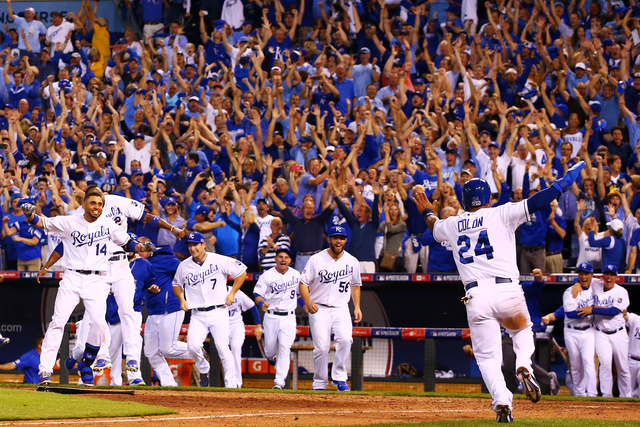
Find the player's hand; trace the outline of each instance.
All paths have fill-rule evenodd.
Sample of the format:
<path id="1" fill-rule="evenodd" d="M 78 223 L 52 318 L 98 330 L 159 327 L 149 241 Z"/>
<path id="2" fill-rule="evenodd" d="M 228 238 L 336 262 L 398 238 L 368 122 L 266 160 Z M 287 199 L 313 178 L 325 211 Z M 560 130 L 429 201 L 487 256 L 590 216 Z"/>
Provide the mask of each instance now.
<path id="1" fill-rule="evenodd" d="M 578 282 L 574 284 L 572 288 L 572 296 L 574 299 L 578 297 L 578 296 L 582 290 L 582 287 L 579 282 Z"/>
<path id="2" fill-rule="evenodd" d="M 151 285 L 148 289 L 149 292 L 155 293 L 159 293 L 161 291 L 160 287 L 154 284 L 155 285 Z"/>
<path id="3" fill-rule="evenodd" d="M 429 201 L 425 193 L 417 192 L 419 193 L 414 193 L 413 198 L 413 200 L 416 205 L 418 209 L 418 211 L 422 213 L 425 209 L 434 209 L 434 205 Z"/>
<path id="4" fill-rule="evenodd" d="M 473 357 L 474 357 L 473 349 L 472 349 L 471 345 L 468 345 L 468 344 L 464 346 L 463 347 L 462 349 L 467 356 L 472 358 Z"/>
<path id="5" fill-rule="evenodd" d="M 588 306 L 580 308 L 579 308 L 576 310 L 580 317 L 585 317 L 588 315 L 592 314 L 592 306 Z"/>
<path id="6" fill-rule="evenodd" d="M 232 305 L 234 303 L 235 297 L 235 293 L 229 293 L 226 297 L 225 304 L 228 306 Z"/>
<path id="7" fill-rule="evenodd" d="M 40 278 L 44 277 L 47 274 L 48 270 L 44 268 L 42 268 L 38 273 L 36 280 L 37 280 L 37 283 L 40 283 Z M 4 278 L 1 279 L 4 280 Z"/>
<path id="8" fill-rule="evenodd" d="M 259 340 L 261 339 L 263 334 L 263 330 L 262 325 L 258 324 L 255 328 L 255 335 L 257 340 Z"/>
<path id="9" fill-rule="evenodd" d="M 266 313 L 268 310 L 270 306 L 270 304 L 268 303 L 264 303 L 262 306 L 262 311 Z"/>
<path id="10" fill-rule="evenodd" d="M 183 299 L 181 302 L 180 306 L 183 311 L 187 312 L 188 310 L 188 305 L 187 301 Z"/>
<path id="11" fill-rule="evenodd" d="M 157 249 L 156 248 L 154 244 L 150 242 L 144 242 L 146 243 L 141 243 L 138 245 L 136 247 L 137 252 L 153 252 Z"/>
<path id="12" fill-rule="evenodd" d="M 361 308 L 355 308 L 354 311 L 354 323 L 358 323 L 362 321 L 362 313 L 360 309 Z"/>
<path id="13" fill-rule="evenodd" d="M 545 325 L 547 325 L 551 323 L 552 319 L 551 320 L 551 315 L 546 315 L 541 318 L 541 322 Z"/>
<path id="14" fill-rule="evenodd" d="M 178 239 L 181 239 L 185 237 L 186 233 L 184 229 L 182 229 L 175 227 L 174 226 L 173 233 Z"/>
<path id="15" fill-rule="evenodd" d="M 25 202 L 20 205 L 27 219 L 31 218 L 35 212 L 36 208 L 35 204 L 29 201 L 30 202 Z"/>
<path id="16" fill-rule="evenodd" d="M 308 303 L 304 305 L 305 309 L 308 312 L 306 313 L 312 314 L 316 313 L 318 311 L 318 307 L 315 303 L 311 302 Z"/>
<path id="17" fill-rule="evenodd" d="M 534 269 L 531 274 L 539 281 L 543 281 L 543 275 L 540 269 Z"/>

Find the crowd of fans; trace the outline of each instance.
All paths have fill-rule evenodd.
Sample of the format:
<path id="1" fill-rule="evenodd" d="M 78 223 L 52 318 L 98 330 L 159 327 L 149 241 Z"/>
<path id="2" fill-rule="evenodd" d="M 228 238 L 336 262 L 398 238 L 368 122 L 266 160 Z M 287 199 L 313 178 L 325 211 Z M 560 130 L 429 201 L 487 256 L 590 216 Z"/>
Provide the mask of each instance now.
<path id="1" fill-rule="evenodd" d="M 639 265 L 640 165 L 637 141 L 640 136 L 640 7 L 633 1 L 500 0 L 477 5 L 473 2 L 355 0 L 224 0 L 203 11 L 189 1 L 125 2 L 144 31 L 142 41 L 129 29 L 122 35 L 110 33 L 108 20 L 96 15 L 97 5 L 85 0 L 77 14 L 52 12 L 52 25 L 47 29 L 33 8 L 17 11 L 7 0 L 9 23 L 0 44 L 0 119 L 4 269 L 37 271 L 57 242 L 27 224 L 18 200 L 32 196 L 45 216 L 67 215 L 77 208 L 88 186 L 143 202 L 149 211 L 175 226 L 206 233 L 209 250 L 241 260 L 254 272 L 273 266 L 276 247 L 291 246 L 300 271 L 309 257 L 327 245 L 322 233 L 337 224 L 349 230 L 348 251 L 361 261 L 362 271 L 455 272 L 454 257 L 467 256 L 446 242 L 436 242 L 411 198 L 414 192 L 424 192 L 437 203 L 440 218 L 461 214 L 461 186 L 474 176 L 488 180 L 497 204 L 520 200 L 547 186 L 581 158 L 588 163 L 577 184 L 544 212 L 534 215 L 518 231 L 518 261 L 522 272 L 559 273 L 578 262 L 615 266 L 630 273 Z M 180 258 L 188 257 L 186 243 L 148 224 L 130 223 L 130 229 L 160 245 L 170 245 Z"/>

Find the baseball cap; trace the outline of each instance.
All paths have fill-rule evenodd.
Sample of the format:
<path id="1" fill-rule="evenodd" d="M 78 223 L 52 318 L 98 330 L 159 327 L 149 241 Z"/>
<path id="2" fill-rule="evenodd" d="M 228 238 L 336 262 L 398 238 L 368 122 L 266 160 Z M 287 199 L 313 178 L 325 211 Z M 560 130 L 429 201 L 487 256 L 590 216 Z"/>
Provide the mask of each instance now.
<path id="1" fill-rule="evenodd" d="M 54 164 L 54 161 L 50 158 L 46 158 L 43 162 L 43 164 L 48 164 L 46 163 Z"/>
<path id="2" fill-rule="evenodd" d="M 477 169 L 478 167 L 477 162 L 473 159 L 466 159 L 464 163 L 465 166 L 470 163 L 471 164 Z"/>
<path id="3" fill-rule="evenodd" d="M 10 199 L 11 197 L 11 200 L 18 198 L 18 199 L 22 198 L 22 197 L 21 193 L 14 192 L 13 194 L 12 192 Z"/>
<path id="4" fill-rule="evenodd" d="M 71 55 L 72 58 L 81 58 L 81 55 L 77 52 L 73 52 Z"/>
<path id="5" fill-rule="evenodd" d="M 352 132 L 355 133 L 357 133 L 357 123 L 354 121 L 349 124 L 347 129 Z"/>
<path id="6" fill-rule="evenodd" d="M 510 73 L 518 75 L 516 74 L 518 74 L 516 69 L 513 68 L 509 68 L 506 72 L 506 74 L 510 74 Z"/>
<path id="7" fill-rule="evenodd" d="M 579 69 L 586 70 L 586 65 L 582 62 L 578 62 L 575 66 L 576 69 Z"/>
<path id="8" fill-rule="evenodd" d="M 125 38 L 121 38 L 116 41 L 116 44 L 126 44 L 128 43 L 126 39 Z"/>
<path id="9" fill-rule="evenodd" d="M 611 228 L 615 231 L 621 231 L 623 228 L 623 223 L 622 221 L 618 219 L 615 219 L 611 221 L 606 223 L 607 226 Z"/>
<path id="10" fill-rule="evenodd" d="M 187 238 L 187 243 L 205 243 L 205 238 L 202 233 L 196 232 L 191 232 Z"/>
<path id="11" fill-rule="evenodd" d="M 248 37 L 243 35 L 239 37 L 237 42 L 240 43 L 244 42 L 248 42 Z"/>
<path id="12" fill-rule="evenodd" d="M 359 51 L 360 54 L 369 54 L 371 53 L 369 48 L 365 47 L 362 47 Z"/>
<path id="13" fill-rule="evenodd" d="M 500 148 L 500 145 L 495 141 L 491 141 L 490 143 L 489 141 L 488 147 L 493 147 Z"/>
<path id="14" fill-rule="evenodd" d="M 614 265 L 605 265 L 603 269 L 603 274 L 609 273 L 612 274 L 617 275 L 618 273 L 618 267 Z"/>
<path id="15" fill-rule="evenodd" d="M 195 101 L 200 102 L 200 98 L 197 96 L 191 96 L 189 99 L 189 101 Z"/>
<path id="16" fill-rule="evenodd" d="M 397 147 L 393 149 L 392 154 L 392 158 L 396 154 L 400 152 L 404 153 L 405 151 L 406 150 L 402 147 Z"/>
<path id="17" fill-rule="evenodd" d="M 448 148 L 445 152 L 447 154 L 452 154 L 456 156 L 457 158 L 458 154 L 458 151 L 456 149 L 452 148 Z"/>
<path id="18" fill-rule="evenodd" d="M 141 168 L 134 168 L 131 173 L 131 176 L 142 175 L 143 175 Z"/>
<path id="19" fill-rule="evenodd" d="M 480 135 L 485 134 L 490 136 L 491 134 L 491 132 L 490 131 L 485 129 L 486 130 L 482 130 L 480 133 Z"/>
<path id="20" fill-rule="evenodd" d="M 473 176 L 472 172 L 468 169 L 462 169 L 461 172 L 461 174 L 468 174 L 469 176 Z"/>
<path id="21" fill-rule="evenodd" d="M 263 202 L 268 205 L 268 202 L 266 198 L 262 197 L 258 199 L 257 198 L 256 204 L 262 202 Z"/>
<path id="22" fill-rule="evenodd" d="M 577 271 L 579 272 L 581 271 L 592 274 L 594 270 L 592 264 L 588 262 L 584 262 L 580 264 L 579 263 Z"/>
<path id="23" fill-rule="evenodd" d="M 346 231 L 344 227 L 338 226 L 334 226 L 329 230 L 328 237 L 340 236 L 347 237 Z"/>
<path id="24" fill-rule="evenodd" d="M 276 249 L 276 257 L 279 253 L 284 252 L 288 254 L 290 258 L 291 256 L 291 252 L 289 248 L 285 246 L 281 246 Z"/>
<path id="25" fill-rule="evenodd" d="M 589 103 L 588 103 L 591 109 L 594 113 L 600 113 L 602 110 L 602 106 L 600 102 L 596 101 L 589 101 Z"/>
<path id="26" fill-rule="evenodd" d="M 209 214 L 210 210 L 208 207 L 201 205 L 199 205 L 196 209 L 194 216 L 200 214 L 206 216 Z"/>
<path id="27" fill-rule="evenodd" d="M 621 197 L 621 194 L 618 188 L 616 187 L 611 187 L 611 188 L 608 194 L 607 195 L 607 199 L 614 196 Z"/>
<path id="28" fill-rule="evenodd" d="M 177 199 L 174 197 L 168 197 L 166 203 L 165 203 L 166 205 L 171 204 L 177 204 Z"/>
<path id="29" fill-rule="evenodd" d="M 136 135 L 135 133 L 134 139 L 138 139 L 139 138 L 144 139 L 145 137 L 145 135 L 141 133 L 137 133 Z"/>

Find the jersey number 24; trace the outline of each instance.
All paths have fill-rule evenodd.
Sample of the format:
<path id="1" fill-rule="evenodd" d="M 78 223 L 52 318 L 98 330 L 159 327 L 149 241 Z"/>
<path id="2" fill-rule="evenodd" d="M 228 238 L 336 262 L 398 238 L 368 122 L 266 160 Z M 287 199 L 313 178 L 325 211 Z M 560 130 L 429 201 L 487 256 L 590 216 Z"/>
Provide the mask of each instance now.
<path id="1" fill-rule="evenodd" d="M 482 230 L 479 234 L 477 242 L 474 249 L 475 256 L 486 255 L 487 259 L 493 259 L 493 252 L 494 250 L 489 241 L 488 235 L 486 230 Z M 459 251 L 460 262 L 464 265 L 469 264 L 474 262 L 474 255 L 466 257 L 464 256 L 471 248 L 471 239 L 466 235 L 460 235 L 458 239 L 457 245 L 460 246 Z"/>

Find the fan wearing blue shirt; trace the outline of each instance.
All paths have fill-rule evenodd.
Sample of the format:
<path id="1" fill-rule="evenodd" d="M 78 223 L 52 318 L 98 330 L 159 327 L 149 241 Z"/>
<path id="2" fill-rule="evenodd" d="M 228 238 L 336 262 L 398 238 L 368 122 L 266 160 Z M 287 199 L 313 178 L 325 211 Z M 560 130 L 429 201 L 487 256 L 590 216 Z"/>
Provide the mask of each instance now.
<path id="1" fill-rule="evenodd" d="M 44 338 L 43 336 L 39 336 L 34 339 L 34 348 L 21 356 L 16 361 L 0 364 L 0 370 L 8 371 L 17 369 L 23 371 L 24 375 L 24 379 L 23 383 L 28 384 L 38 384 L 39 380 L 38 369 L 40 361 L 42 343 Z"/>

